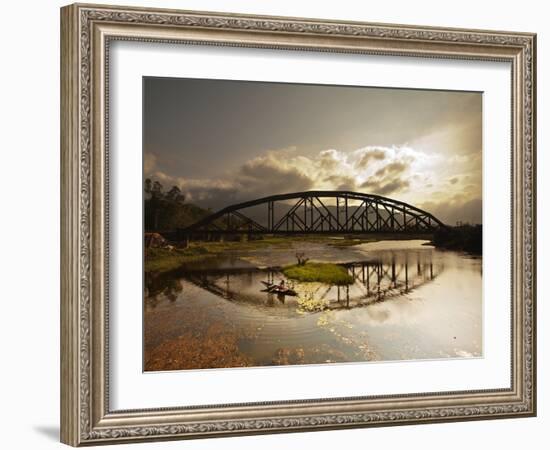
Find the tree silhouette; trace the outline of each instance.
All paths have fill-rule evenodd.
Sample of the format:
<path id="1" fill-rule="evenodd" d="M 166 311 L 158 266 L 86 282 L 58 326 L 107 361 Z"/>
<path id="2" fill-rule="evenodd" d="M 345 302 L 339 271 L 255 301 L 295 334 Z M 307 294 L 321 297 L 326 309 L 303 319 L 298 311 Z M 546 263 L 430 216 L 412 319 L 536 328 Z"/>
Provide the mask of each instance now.
<path id="1" fill-rule="evenodd" d="M 183 228 L 208 215 L 208 211 L 193 204 L 189 203 L 185 203 L 186 198 L 184 194 L 178 186 L 172 186 L 167 192 L 159 181 L 148 178 L 144 180 L 144 227 L 146 231 L 162 232 L 167 231 L 173 231 L 179 228 Z"/>
<path id="2" fill-rule="evenodd" d="M 179 187 L 175 186 L 174 186 L 166 193 L 166 198 L 171 201 L 176 201 L 174 202 L 182 203 L 185 201 L 185 197 L 182 193 Z"/>
<path id="3" fill-rule="evenodd" d="M 146 194 L 151 194 L 152 188 L 152 183 L 151 179 L 147 178 L 144 183 L 144 190 Z"/>

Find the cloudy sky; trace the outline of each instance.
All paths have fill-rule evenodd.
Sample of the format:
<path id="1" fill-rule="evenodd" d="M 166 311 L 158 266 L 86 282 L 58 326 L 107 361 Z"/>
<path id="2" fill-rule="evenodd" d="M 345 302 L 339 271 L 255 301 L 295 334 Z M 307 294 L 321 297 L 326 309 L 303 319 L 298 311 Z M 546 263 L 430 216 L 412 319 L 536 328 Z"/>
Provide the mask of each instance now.
<path id="1" fill-rule="evenodd" d="M 466 92 L 354 87 L 191 79 L 148 78 L 144 79 L 144 176 L 160 181 L 167 188 L 178 184 L 189 201 L 214 210 L 233 203 L 279 193 L 323 189 L 349 190 L 382 195 L 409 203 L 427 210 L 450 225 L 460 220 L 481 224 L 482 168 L 482 97 L 480 93 Z"/>

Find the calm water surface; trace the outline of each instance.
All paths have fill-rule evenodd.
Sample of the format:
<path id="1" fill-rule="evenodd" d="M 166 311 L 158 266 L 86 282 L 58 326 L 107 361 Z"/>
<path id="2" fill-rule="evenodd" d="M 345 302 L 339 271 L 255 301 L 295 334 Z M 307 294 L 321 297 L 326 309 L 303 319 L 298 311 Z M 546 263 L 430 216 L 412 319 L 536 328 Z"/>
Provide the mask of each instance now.
<path id="1" fill-rule="evenodd" d="M 482 356 L 482 299 L 481 294 L 482 260 L 465 254 L 436 250 L 424 241 L 384 241 L 341 248 L 317 243 L 292 243 L 292 248 L 266 248 L 232 254 L 165 274 L 147 274 L 145 281 L 144 325 L 146 370 L 164 370 L 367 361 L 404 360 Z M 295 297 L 264 293 L 262 281 L 280 282 L 285 276 L 273 267 L 296 263 L 295 252 L 304 252 L 311 260 L 343 263 L 356 282 L 348 288 L 318 283 L 302 283 L 286 280 L 299 294 Z"/>

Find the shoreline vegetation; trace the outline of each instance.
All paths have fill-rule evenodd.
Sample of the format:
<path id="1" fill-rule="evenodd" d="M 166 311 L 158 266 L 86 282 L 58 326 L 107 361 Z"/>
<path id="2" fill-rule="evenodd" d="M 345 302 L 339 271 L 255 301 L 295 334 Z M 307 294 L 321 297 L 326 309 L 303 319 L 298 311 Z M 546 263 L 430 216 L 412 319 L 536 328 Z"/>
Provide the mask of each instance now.
<path id="1" fill-rule="evenodd" d="M 482 225 L 471 225 L 467 224 L 440 230 L 435 233 L 432 240 L 433 245 L 437 248 L 446 250 L 463 251 L 475 255 L 482 255 Z"/>
<path id="2" fill-rule="evenodd" d="M 437 232 L 432 236 L 408 234 L 394 235 L 379 234 L 371 236 L 337 238 L 326 236 L 267 236 L 258 239 L 225 241 L 201 241 L 191 242 L 186 248 L 180 248 L 175 245 L 162 248 L 149 247 L 145 249 L 144 268 L 145 272 L 166 272 L 177 269 L 187 264 L 192 264 L 229 253 L 273 247 L 281 249 L 292 249 L 292 243 L 301 242 L 322 244 L 341 248 L 385 240 L 400 240 L 423 239 L 429 240 L 429 244 L 444 250 L 462 251 L 475 255 L 482 255 L 482 225 L 463 225 L 458 227 L 452 227 Z M 313 263 L 308 263 L 308 272 L 312 269 Z"/>
<path id="3" fill-rule="evenodd" d="M 381 234 L 374 236 L 366 236 L 341 239 L 327 236 L 266 236 L 260 239 L 231 241 L 201 241 L 191 242 L 186 248 L 180 248 L 174 245 L 163 248 L 151 247 L 145 249 L 144 272 L 166 272 L 177 269 L 185 265 L 199 262 L 225 254 L 235 252 L 273 247 L 281 249 L 287 248 L 290 250 L 295 242 L 317 243 L 339 248 L 347 247 L 390 239 L 395 240 L 426 239 L 426 236 L 409 234 L 396 236 Z"/>

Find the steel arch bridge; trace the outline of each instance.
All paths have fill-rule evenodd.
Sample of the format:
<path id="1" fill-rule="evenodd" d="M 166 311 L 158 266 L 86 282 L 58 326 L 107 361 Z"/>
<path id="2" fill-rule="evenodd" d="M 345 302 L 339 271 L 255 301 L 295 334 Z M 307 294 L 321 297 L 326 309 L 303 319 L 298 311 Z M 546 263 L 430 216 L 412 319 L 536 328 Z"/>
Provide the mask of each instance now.
<path id="1" fill-rule="evenodd" d="M 430 233 L 447 226 L 431 214 L 407 203 L 377 195 L 346 191 L 307 191 L 275 195 L 228 206 L 200 220 L 186 228 L 178 230 L 182 235 L 209 234 L 348 234 L 411 232 L 418 233 Z M 264 210 L 257 211 L 254 218 L 245 210 L 249 208 L 263 206 Z"/>

